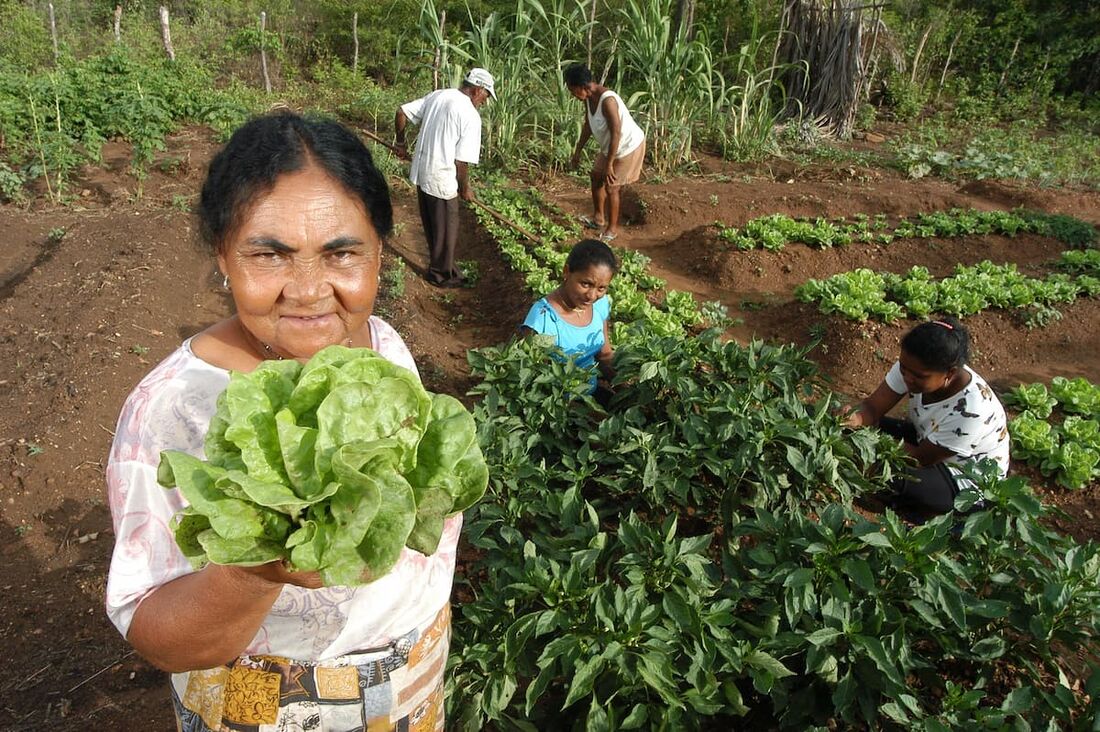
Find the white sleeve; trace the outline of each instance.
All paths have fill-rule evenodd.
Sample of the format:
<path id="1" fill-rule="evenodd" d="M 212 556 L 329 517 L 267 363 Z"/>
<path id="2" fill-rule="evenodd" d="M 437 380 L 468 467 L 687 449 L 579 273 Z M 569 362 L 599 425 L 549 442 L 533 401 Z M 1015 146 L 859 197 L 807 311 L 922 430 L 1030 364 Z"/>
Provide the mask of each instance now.
<path id="1" fill-rule="evenodd" d="M 459 138 L 456 144 L 455 159 L 470 164 L 475 164 L 479 162 L 481 143 L 481 119 L 479 114 L 473 109 L 472 114 L 464 116 L 462 120 Z"/>
<path id="2" fill-rule="evenodd" d="M 406 368 L 413 372 L 419 380 L 420 375 L 412 355 L 402 338 L 392 326 L 378 316 L 371 316 L 370 321 L 374 350 L 391 362 Z"/>
<path id="3" fill-rule="evenodd" d="M 900 361 L 896 361 L 886 375 L 884 381 L 891 390 L 898 394 L 903 395 L 909 393 L 905 385 L 904 379 L 901 373 Z"/>
<path id="4" fill-rule="evenodd" d="M 406 103 L 400 107 L 410 123 L 419 124 L 421 120 L 421 116 L 425 102 L 426 96 L 419 99 Z"/>
<path id="5" fill-rule="evenodd" d="M 141 601 L 159 587 L 179 577 L 195 571 L 176 544 L 169 521 L 182 507 L 177 490 L 167 490 L 159 485 L 156 478 L 156 467 L 137 461 L 108 463 L 107 481 L 115 519 L 115 542 L 107 582 L 105 603 L 108 616 L 122 635 L 126 636 L 136 610 Z"/>
<path id="6" fill-rule="evenodd" d="M 218 396 L 228 381 L 228 373 L 200 363 L 181 348 L 155 368 L 131 393 L 121 411 L 106 468 L 107 492 L 112 515 L 115 540 L 107 581 L 105 602 L 107 615 L 125 637 L 139 603 L 160 586 L 195 570 L 176 544 L 170 521 L 187 504 L 178 489 L 165 489 L 156 481 L 161 450 L 178 449 L 201 458 L 203 441 Z"/>

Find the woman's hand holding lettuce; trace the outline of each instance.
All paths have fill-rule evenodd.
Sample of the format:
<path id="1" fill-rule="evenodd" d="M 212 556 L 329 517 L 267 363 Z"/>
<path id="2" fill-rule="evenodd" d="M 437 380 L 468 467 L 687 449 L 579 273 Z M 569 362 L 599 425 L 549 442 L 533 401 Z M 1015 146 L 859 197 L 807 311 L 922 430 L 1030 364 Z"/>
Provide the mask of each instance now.
<path id="1" fill-rule="evenodd" d="M 412 373 L 369 350 L 331 346 L 317 353 L 305 366 L 295 361 L 266 361 L 251 373 L 234 373 L 219 401 L 205 440 L 205 462 L 180 451 L 163 451 L 157 480 L 167 488 L 179 488 L 190 505 L 175 518 L 176 543 L 195 567 L 207 563 L 251 566 L 284 559 L 292 571 L 318 571 L 326 585 L 354 585 L 376 580 L 391 570 L 404 546 L 428 555 L 436 552 L 445 518 L 469 507 L 485 493 L 489 475 L 477 441 L 474 420 L 458 400 L 446 395 L 427 393 Z"/>

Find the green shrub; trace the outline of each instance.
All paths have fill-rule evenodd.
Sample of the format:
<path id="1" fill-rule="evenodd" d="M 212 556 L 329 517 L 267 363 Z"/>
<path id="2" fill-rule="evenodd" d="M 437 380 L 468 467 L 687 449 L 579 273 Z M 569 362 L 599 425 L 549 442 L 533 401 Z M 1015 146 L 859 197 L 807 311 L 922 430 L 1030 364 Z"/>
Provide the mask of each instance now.
<path id="1" fill-rule="evenodd" d="M 721 343 L 716 331 L 697 338 L 651 338 L 643 348 L 618 351 L 616 393 L 606 415 L 584 393 L 590 372 L 548 357 L 544 346 L 532 340 L 470 353 L 472 371 L 481 378 L 476 420 L 492 478 L 488 497 L 467 516 L 466 533 L 478 556 L 463 578 L 473 598 L 456 607 L 448 696 L 449 715 L 458 729 L 564 727 L 575 729 L 731 729 L 747 727 L 805 730 L 829 724 L 863 728 L 964 729 L 1066 724 L 1086 706 L 1054 659 L 1058 648 L 1088 644 L 1100 628 L 1100 555 L 1044 528 L 1041 505 L 1019 477 L 1000 482 L 994 465 L 974 474 L 988 503 L 966 517 L 945 516 L 911 529 L 889 512 L 879 525 L 846 508 L 852 496 L 889 481 L 898 458 L 897 445 L 869 430 L 842 432 L 812 365 L 797 348 Z"/>
<path id="2" fill-rule="evenodd" d="M 883 101 L 891 110 L 896 119 L 903 121 L 911 121 L 917 118 L 923 110 L 927 99 L 927 93 L 922 84 L 911 82 L 908 76 L 900 72 L 894 71 L 887 76 L 883 84 Z"/>
<path id="3" fill-rule="evenodd" d="M 2 0 L 0 4 L 0 62 L 10 63 L 14 68 L 31 69 L 41 67 L 52 61 L 53 56 L 47 21 L 44 16 L 37 13 L 25 4 L 7 0 Z"/>
<path id="4" fill-rule="evenodd" d="M 13 170 L 4 162 L 0 160 L 0 198 L 5 201 L 15 203 L 20 203 L 24 202 L 25 198 L 24 186 L 25 182 L 22 176 L 17 172 Z"/>

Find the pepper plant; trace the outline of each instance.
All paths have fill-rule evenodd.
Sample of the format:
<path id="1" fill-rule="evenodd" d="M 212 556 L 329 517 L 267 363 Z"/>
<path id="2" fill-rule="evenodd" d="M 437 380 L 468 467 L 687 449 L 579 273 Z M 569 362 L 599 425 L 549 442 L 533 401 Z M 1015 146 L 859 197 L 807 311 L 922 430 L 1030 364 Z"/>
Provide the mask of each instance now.
<path id="1" fill-rule="evenodd" d="M 1096 714 L 1087 697 L 1073 692 L 1072 673 L 1057 649 L 1089 643 L 1100 629 L 1100 558 L 1094 545 L 1079 546 L 1043 526 L 1044 509 L 1020 477 L 1000 481 L 994 465 L 973 474 L 987 502 L 961 497 L 958 513 L 911 528 L 890 512 L 878 523 L 852 511 L 851 498 L 886 484 L 900 465 L 897 445 L 873 430 L 842 431 L 812 363 L 796 348 L 722 343 L 714 330 L 692 339 L 665 338 L 617 357 L 616 393 L 607 413 L 585 393 L 590 371 L 551 356 L 536 339 L 471 353 L 471 367 L 485 379 L 477 389 L 479 437 L 493 476 L 486 499 L 468 514 L 467 536 L 476 560 L 458 580 L 466 599 L 456 607 L 448 702 L 457 727 L 536 729 L 888 728 L 921 730 L 1026 728 Z"/>

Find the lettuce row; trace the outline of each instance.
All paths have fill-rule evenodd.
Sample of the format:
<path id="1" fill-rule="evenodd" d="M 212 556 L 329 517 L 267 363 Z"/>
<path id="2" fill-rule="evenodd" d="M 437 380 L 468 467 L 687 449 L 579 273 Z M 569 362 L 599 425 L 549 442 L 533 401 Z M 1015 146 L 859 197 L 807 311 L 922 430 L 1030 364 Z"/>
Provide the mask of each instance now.
<path id="1" fill-rule="evenodd" d="M 414 374 L 370 350 L 331 346 L 319 352 L 304 366 L 296 361 L 266 361 L 251 373 L 234 373 L 219 400 L 205 439 L 205 461 L 179 451 L 163 451 L 157 477 L 164 488 L 178 488 L 190 504 L 172 521 L 177 543 L 196 568 L 208 562 L 250 566 L 283 559 L 296 571 L 319 571 L 326 585 L 354 585 L 376 580 L 390 571 L 405 546 L 427 555 L 436 552 L 446 517 L 472 506 L 485 492 L 489 475 L 477 441 L 474 419 L 454 397 L 426 392 Z"/>

